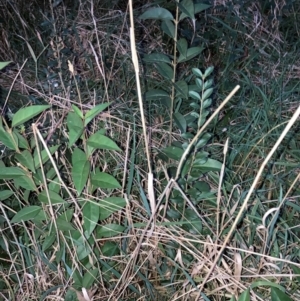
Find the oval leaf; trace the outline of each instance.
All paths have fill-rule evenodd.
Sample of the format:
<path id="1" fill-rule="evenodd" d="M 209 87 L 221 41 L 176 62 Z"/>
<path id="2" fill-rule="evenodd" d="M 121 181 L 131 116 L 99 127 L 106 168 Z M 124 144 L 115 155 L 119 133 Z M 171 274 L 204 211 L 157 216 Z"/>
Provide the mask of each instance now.
<path id="1" fill-rule="evenodd" d="M 161 29 L 170 37 L 173 39 L 175 38 L 175 26 L 173 22 L 169 20 L 165 20 L 167 21 L 163 21 L 161 25 Z"/>
<path id="2" fill-rule="evenodd" d="M 121 186 L 116 179 L 112 176 L 106 173 L 102 172 L 98 172 L 94 174 L 93 174 L 91 178 L 91 180 L 92 184 L 98 188 L 103 188 L 101 189 L 110 188 L 110 189 L 117 188 L 121 188 Z"/>
<path id="3" fill-rule="evenodd" d="M 83 223 L 83 227 L 85 231 L 86 238 L 88 239 L 96 227 L 99 220 L 100 209 L 98 204 L 91 202 L 86 202 L 82 210 L 84 225 Z"/>
<path id="4" fill-rule="evenodd" d="M 34 219 L 39 213 L 42 209 L 40 206 L 29 206 L 22 209 L 12 218 L 11 223 L 17 223 L 23 221 L 28 221 Z"/>
<path id="5" fill-rule="evenodd" d="M 170 66 L 165 63 L 161 63 L 159 64 L 155 64 L 156 68 L 157 68 L 159 73 L 165 78 L 170 80 L 171 81 L 173 77 L 173 70 Z"/>
<path id="6" fill-rule="evenodd" d="M 172 20 L 174 19 L 172 15 L 167 9 L 162 8 L 158 7 L 160 8 L 151 8 L 144 12 L 139 18 L 144 20 L 149 19 L 153 19 L 168 20 Z"/>
<path id="7" fill-rule="evenodd" d="M 51 107 L 50 105 L 35 105 L 33 106 L 32 106 L 20 109 L 19 111 L 14 114 L 12 122 L 12 127 L 15 127 L 19 125 L 23 124 L 29 120 L 36 116 L 47 109 Z"/>
<path id="8" fill-rule="evenodd" d="M 166 63 L 171 64 L 171 60 L 170 59 L 167 55 L 159 53 L 153 53 L 149 54 L 145 54 L 143 58 L 143 62 L 144 61 L 148 63 L 158 63 L 162 62 Z"/>
<path id="9" fill-rule="evenodd" d="M 108 197 L 110 198 L 106 198 L 100 201 L 100 203 L 98 204 L 100 208 L 100 220 L 103 220 L 107 218 L 112 214 L 120 210 L 126 206 L 126 200 L 120 197 Z"/>
<path id="10" fill-rule="evenodd" d="M 187 61 L 195 57 L 200 54 L 203 50 L 205 48 L 201 47 L 192 47 L 187 50 L 187 54 L 186 57 L 185 57 L 181 55 L 179 56 L 178 63 Z"/>
<path id="11" fill-rule="evenodd" d="M 73 151 L 72 158 L 72 163 L 73 165 L 72 170 L 72 174 L 71 172 L 73 182 L 75 187 L 77 191 L 78 196 L 80 195 L 88 179 L 89 173 L 90 175 L 90 170 L 91 166 L 89 161 L 86 158 L 86 157 L 85 153 L 81 150 L 77 148 Z"/>
<path id="12" fill-rule="evenodd" d="M 55 192 L 50 190 L 48 191 L 49 193 L 50 200 L 48 200 L 47 194 L 45 190 L 38 195 L 38 197 L 39 201 L 46 204 L 53 204 L 51 205 L 66 203 L 59 194 Z"/>
<path id="13" fill-rule="evenodd" d="M 107 238 L 121 235 L 125 228 L 124 226 L 117 224 L 106 224 L 106 225 L 98 227 L 96 233 L 96 238 L 98 239 L 103 238 Z"/>
<path id="14" fill-rule="evenodd" d="M 90 136 L 87 142 L 88 145 L 98 149 L 102 149 L 115 150 L 119 151 L 121 150 L 114 141 L 107 137 L 103 135 L 99 132 L 96 132 L 96 133 Z"/>
<path id="15" fill-rule="evenodd" d="M 109 102 L 110 103 L 105 103 L 97 105 L 93 108 L 87 112 L 84 118 L 84 124 L 85 126 L 91 121 L 99 114 L 108 107 L 111 103 Z"/>

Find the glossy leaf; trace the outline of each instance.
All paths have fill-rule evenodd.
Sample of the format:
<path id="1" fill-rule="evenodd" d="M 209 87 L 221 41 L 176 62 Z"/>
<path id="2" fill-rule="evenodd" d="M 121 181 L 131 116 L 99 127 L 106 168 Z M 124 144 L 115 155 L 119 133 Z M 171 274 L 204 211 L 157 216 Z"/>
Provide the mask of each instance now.
<path id="1" fill-rule="evenodd" d="M 112 214 L 122 209 L 126 206 L 126 200 L 120 197 L 109 197 L 100 201 L 98 205 L 99 205 L 100 211 L 100 219 L 101 221 L 107 218 Z"/>
<path id="2" fill-rule="evenodd" d="M 42 210 L 42 207 L 38 206 L 28 206 L 22 209 L 12 218 L 11 223 L 18 223 L 22 221 L 28 221 L 34 219 L 38 213 Z"/>
<path id="3" fill-rule="evenodd" d="M 98 188 L 106 189 L 107 188 L 112 189 L 117 188 L 121 188 L 121 186 L 117 180 L 112 176 L 106 173 L 102 172 L 97 172 L 94 174 L 92 174 L 91 179 L 92 184 Z"/>
<path id="4" fill-rule="evenodd" d="M 12 127 L 17 127 L 15 126 L 21 125 L 28 121 L 34 117 L 38 115 L 47 109 L 51 107 L 50 105 L 34 105 L 18 110 L 14 115 L 12 121 Z"/>
<path id="5" fill-rule="evenodd" d="M 186 57 L 187 56 L 187 52 L 188 44 L 186 39 L 184 38 L 182 38 L 178 40 L 176 46 L 178 50 L 180 55 L 182 55 L 182 57 Z"/>
<path id="6" fill-rule="evenodd" d="M 139 18 L 144 20 L 149 19 L 169 20 L 173 20 L 174 19 L 171 13 L 166 9 L 158 7 L 159 8 L 151 8 L 144 12 Z"/>
<path id="7" fill-rule="evenodd" d="M 83 121 L 75 112 L 69 112 L 67 118 L 67 125 L 69 132 L 69 141 L 68 146 L 71 147 L 81 136 L 84 130 L 84 126 Z"/>
<path id="8" fill-rule="evenodd" d="M 15 157 L 21 165 L 27 168 L 33 172 L 35 172 L 34 162 L 33 159 L 32 155 L 28 150 L 24 150 L 23 152 L 15 154 Z"/>
<path id="9" fill-rule="evenodd" d="M 97 281 L 98 271 L 98 269 L 96 268 L 90 271 L 86 271 L 83 277 L 82 282 L 82 286 L 83 288 L 90 289 L 93 284 Z"/>
<path id="10" fill-rule="evenodd" d="M 161 29 L 170 37 L 173 39 L 175 38 L 175 26 L 173 22 L 169 20 L 165 20 L 167 21 L 163 21 L 161 25 Z"/>
<path id="11" fill-rule="evenodd" d="M 38 197 L 39 201 L 46 204 L 50 204 L 54 205 L 57 204 L 61 204 L 66 203 L 61 196 L 57 193 L 53 191 L 49 190 L 48 191 L 50 200 L 48 200 L 48 197 L 46 192 L 45 190 L 40 193 L 39 193 Z"/>
<path id="12" fill-rule="evenodd" d="M 160 64 L 155 64 L 156 67 L 159 73 L 165 78 L 171 81 L 173 77 L 173 70 L 170 66 L 165 63 L 158 63 Z"/>
<path id="13" fill-rule="evenodd" d="M 145 54 L 143 58 L 143 62 L 144 61 L 147 63 L 161 63 L 161 62 L 170 64 L 172 63 L 170 59 L 167 55 L 159 53 L 152 53 L 150 54 Z"/>
<path id="14" fill-rule="evenodd" d="M 45 164 L 49 159 L 49 158 L 48 154 L 46 150 L 42 150 L 40 154 L 42 162 L 42 164 Z M 33 161 L 34 159 L 34 164 L 36 168 L 39 168 L 40 166 L 40 161 L 39 156 L 37 152 L 38 151 L 35 151 Z M 49 148 L 49 151 L 52 156 L 55 152 L 56 152 L 59 147 L 59 145 L 57 145 Z"/>
<path id="15" fill-rule="evenodd" d="M 4 168 L 0 168 L 0 179 L 7 179 L 5 180 L 14 179 L 16 177 L 25 176 L 26 174 L 26 172 L 22 169 L 18 167 L 2 167 Z"/>
<path id="16" fill-rule="evenodd" d="M 97 239 L 104 238 L 108 238 L 112 237 L 119 236 L 122 234 L 125 229 L 125 227 L 121 225 L 117 224 L 107 224 L 103 226 L 98 226 L 96 232 L 96 237 Z"/>
<path id="17" fill-rule="evenodd" d="M 185 57 L 181 55 L 180 55 L 178 59 L 178 63 L 179 63 L 183 62 L 188 61 L 197 56 L 202 52 L 204 48 L 202 47 L 200 47 L 196 46 L 198 47 L 193 47 L 188 49 L 187 52 L 187 53 L 186 57 Z"/>
<path id="18" fill-rule="evenodd" d="M 72 171 L 71 173 L 73 182 L 75 187 L 77 191 L 77 195 L 79 196 L 87 182 L 90 173 L 91 165 L 89 161 L 87 160 L 86 155 L 83 151 L 77 148 L 73 151 L 72 158 Z"/>
<path id="19" fill-rule="evenodd" d="M 107 103 L 105 103 L 97 105 L 87 112 L 84 118 L 84 124 L 85 126 L 90 122 L 99 114 L 107 108 L 111 103 L 109 102 Z"/>
<path id="20" fill-rule="evenodd" d="M 102 135 L 99 131 L 92 135 L 91 135 L 87 141 L 87 143 L 88 145 L 98 149 L 103 149 L 112 150 L 121 151 L 121 150 L 114 141 L 107 137 L 103 135 Z"/>
<path id="21" fill-rule="evenodd" d="M 83 220 L 84 221 L 83 226 L 85 233 L 86 237 L 89 238 L 92 233 L 97 225 L 99 218 L 100 209 L 98 204 L 91 202 L 86 202 L 84 205 L 82 210 Z"/>
<path id="22" fill-rule="evenodd" d="M 187 125 L 186 120 L 184 116 L 178 112 L 176 112 L 175 114 L 174 112 L 173 118 L 174 116 L 174 120 L 179 129 L 182 133 L 186 132 Z"/>
<path id="23" fill-rule="evenodd" d="M 274 301 L 292 301 L 294 300 L 290 298 L 286 293 L 275 287 L 271 287 L 271 300 Z"/>

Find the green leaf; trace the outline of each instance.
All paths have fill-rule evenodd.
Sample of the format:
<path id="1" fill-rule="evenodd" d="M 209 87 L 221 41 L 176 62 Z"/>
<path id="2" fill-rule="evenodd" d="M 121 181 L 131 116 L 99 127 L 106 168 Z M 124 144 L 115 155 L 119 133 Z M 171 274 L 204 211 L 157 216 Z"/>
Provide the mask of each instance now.
<path id="1" fill-rule="evenodd" d="M 213 92 L 213 88 L 212 88 L 205 90 L 204 94 L 203 92 L 202 101 L 203 101 L 211 96 L 212 92 Z"/>
<path id="2" fill-rule="evenodd" d="M 34 105 L 29 107 L 23 108 L 21 109 L 14 114 L 12 122 L 12 127 L 15 127 L 23 124 L 34 117 L 38 115 L 47 109 L 51 107 L 50 105 Z"/>
<path id="3" fill-rule="evenodd" d="M 72 158 L 72 165 L 73 163 L 72 170 L 72 174 L 71 172 L 73 182 L 75 187 L 77 191 L 77 195 L 79 196 L 87 182 L 90 172 L 91 165 L 89 161 L 86 158 L 86 154 L 81 150 L 77 148 L 73 151 Z"/>
<path id="4" fill-rule="evenodd" d="M 69 132 L 69 141 L 68 146 L 71 147 L 81 136 L 84 130 L 84 126 L 83 121 L 75 112 L 69 112 L 67 118 L 67 125 Z"/>
<path id="5" fill-rule="evenodd" d="M 71 231 L 75 230 L 71 223 L 65 220 L 59 216 L 56 220 L 57 229 L 61 231 Z"/>
<path id="6" fill-rule="evenodd" d="M 0 128 L 0 140 L 4 145 L 10 149 L 11 149 L 16 151 L 18 147 L 18 139 L 16 135 L 17 134 L 12 133 L 12 134 L 7 133 L 3 128 Z"/>
<path id="7" fill-rule="evenodd" d="M 194 6 L 194 13 L 196 14 L 205 10 L 211 7 L 211 5 L 200 3 L 196 3 Z M 188 17 L 186 13 L 185 15 L 184 11 L 180 16 L 179 20 L 181 21 L 182 20 L 187 17 Z"/>
<path id="8" fill-rule="evenodd" d="M 83 222 L 83 229 L 84 227 L 86 237 L 89 238 L 92 233 L 97 225 L 97 224 L 99 220 L 100 209 L 98 204 L 91 202 L 86 202 L 83 207 L 82 212 L 84 224 Z"/>
<path id="9" fill-rule="evenodd" d="M 196 68 L 192 68 L 192 70 L 193 74 L 197 76 L 197 77 L 201 77 L 202 79 L 203 75 L 200 69 Z"/>
<path id="10" fill-rule="evenodd" d="M 160 64 L 155 64 L 156 67 L 159 73 L 165 78 L 170 80 L 171 81 L 173 77 L 173 70 L 170 66 L 165 63 L 158 63 Z"/>
<path id="11" fill-rule="evenodd" d="M 159 100 L 165 98 L 170 99 L 170 94 L 167 92 L 163 90 L 159 89 L 154 89 L 156 90 L 148 90 L 150 91 L 146 92 L 146 94 L 145 96 L 147 100 Z"/>
<path id="12" fill-rule="evenodd" d="M 100 201 L 98 205 L 99 205 L 100 211 L 100 219 L 101 221 L 107 218 L 112 214 L 120 210 L 126 206 L 126 200 L 120 197 L 109 197 Z"/>
<path id="13" fill-rule="evenodd" d="M 105 149 L 112 150 L 121 151 L 121 150 L 114 141 L 107 137 L 103 135 L 102 135 L 99 131 L 92 135 L 91 135 L 87 141 L 87 143 L 88 145 L 98 149 Z"/>
<path id="14" fill-rule="evenodd" d="M 193 91 L 189 91 L 189 96 L 194 99 L 200 101 L 201 99 L 200 94 L 197 92 Z"/>
<path id="15" fill-rule="evenodd" d="M 197 143 L 196 146 L 196 148 L 200 148 L 206 145 L 208 141 L 211 137 L 212 135 L 208 133 L 204 133 L 200 138 Z"/>
<path id="16" fill-rule="evenodd" d="M 212 99 L 210 98 L 208 99 L 207 99 L 204 101 L 202 107 L 203 105 L 203 109 L 205 109 L 211 106 L 212 102 Z"/>
<path id="17" fill-rule="evenodd" d="M 28 150 L 24 150 L 23 152 L 19 153 L 16 154 L 15 157 L 19 162 L 20 164 L 24 166 L 30 170 L 35 173 L 35 170 L 34 163 L 32 155 Z"/>
<path id="18" fill-rule="evenodd" d="M 0 168 L 0 179 L 7 179 L 5 180 L 14 179 L 16 177 L 25 176 L 26 174 L 26 173 L 23 169 L 16 167 L 2 167 L 4 168 Z"/>
<path id="19" fill-rule="evenodd" d="M 212 66 L 208 67 L 205 71 L 203 79 L 204 77 L 204 79 L 208 77 L 213 71 L 214 70 L 214 66 Z"/>
<path id="20" fill-rule="evenodd" d="M 4 191 L 0 191 L 0 201 L 3 201 L 7 199 L 12 195 L 14 194 L 14 192 L 10 190 L 2 190 Z"/>
<path id="21" fill-rule="evenodd" d="M 181 132 L 183 133 L 186 132 L 187 125 L 186 120 L 184 116 L 178 112 L 175 112 L 173 116 L 176 124 Z"/>
<path id="22" fill-rule="evenodd" d="M 191 19 L 194 20 L 195 18 L 195 13 L 194 4 L 192 0 L 184 0 L 180 2 L 179 1 L 178 5 L 181 11 L 185 14 Z"/>
<path id="23" fill-rule="evenodd" d="M 158 7 L 159 8 L 151 8 L 144 12 L 139 18 L 145 20 L 147 19 L 172 20 L 174 19 L 171 13 L 166 9 Z"/>
<path id="24" fill-rule="evenodd" d="M 38 197 L 39 201 L 46 204 L 53 204 L 51 205 L 60 204 L 66 203 L 59 194 L 53 191 L 49 190 L 48 189 L 49 195 L 50 200 L 48 200 L 48 197 L 46 192 L 45 190 L 40 193 L 39 193 Z"/>
<path id="25" fill-rule="evenodd" d="M 34 219 L 37 215 L 42 209 L 42 207 L 38 206 L 28 206 L 22 209 L 12 218 L 11 223 L 18 223 L 22 221 L 28 221 Z"/>
<path id="26" fill-rule="evenodd" d="M 93 284 L 97 281 L 98 269 L 96 268 L 90 271 L 86 271 L 86 272 L 83 278 L 82 283 L 82 287 L 88 289 L 90 289 Z"/>
<path id="27" fill-rule="evenodd" d="M 121 225 L 117 224 L 107 224 L 103 226 L 98 226 L 96 232 L 96 237 L 97 239 L 104 238 L 108 238 L 121 235 L 125 229 L 125 227 Z"/>
<path id="28" fill-rule="evenodd" d="M 243 292 L 241 292 L 243 293 L 239 296 L 238 301 L 250 301 L 250 292 L 249 288 Z"/>
<path id="29" fill-rule="evenodd" d="M 220 171 L 222 166 L 222 163 L 214 159 L 208 158 L 206 162 L 203 164 L 193 164 L 193 168 L 199 169 L 202 171 L 200 172 L 216 171 Z"/>
<path id="30" fill-rule="evenodd" d="M 187 53 L 186 57 L 185 57 L 181 55 L 180 55 L 178 59 L 178 63 L 179 63 L 183 62 L 188 61 L 193 58 L 200 54 L 203 51 L 204 47 L 200 47 L 196 46 L 198 47 L 193 47 L 188 49 L 187 52 Z"/>
<path id="31" fill-rule="evenodd" d="M 42 245 L 42 250 L 45 251 L 51 247 L 55 241 L 56 239 L 56 234 L 54 233 L 52 233 L 46 236 L 44 241 Z"/>
<path id="32" fill-rule="evenodd" d="M 84 124 L 85 126 L 91 121 L 99 114 L 107 108 L 111 103 L 112 102 L 107 102 L 109 103 L 105 103 L 97 105 L 87 112 L 84 118 Z"/>
<path id="33" fill-rule="evenodd" d="M 284 292 L 279 289 L 275 287 L 271 287 L 271 301 L 293 301 L 293 299 L 292 299 Z"/>
<path id="34" fill-rule="evenodd" d="M 106 173 L 102 172 L 97 172 L 94 174 L 92 174 L 91 179 L 92 184 L 98 188 L 102 188 L 103 189 L 107 188 L 112 189 L 117 188 L 121 188 L 121 186 L 116 179 L 112 176 Z"/>
<path id="35" fill-rule="evenodd" d="M 181 97 L 185 99 L 189 98 L 188 97 L 188 92 L 189 94 L 188 87 L 188 86 L 186 82 L 182 80 L 183 81 L 177 81 L 174 85 L 176 89 L 177 92 L 179 92 Z"/>
<path id="36" fill-rule="evenodd" d="M 172 63 L 170 59 L 167 55 L 159 53 L 152 53 L 150 54 L 145 54 L 143 58 L 143 62 L 144 61 L 147 63 L 161 63 L 161 62 L 170 64 Z"/>
<path id="37" fill-rule="evenodd" d="M 16 134 L 19 148 L 28 149 L 30 148 L 27 140 L 21 135 L 19 134 L 21 133 L 18 133 L 17 129 L 14 129 L 13 132 L 15 136 Z"/>
<path id="38" fill-rule="evenodd" d="M 9 61 L 5 62 L 0 62 L 0 70 L 4 69 L 5 67 L 11 63 L 12 63 L 12 61 Z"/>
<path id="39" fill-rule="evenodd" d="M 169 147 L 164 148 L 161 152 L 167 156 L 168 158 L 173 159 L 179 161 L 181 158 L 184 152 L 184 150 L 178 147 L 173 146 L 169 146 Z"/>
<path id="40" fill-rule="evenodd" d="M 110 258 L 119 254 L 120 252 L 120 250 L 118 246 L 115 242 L 108 241 L 104 243 L 105 244 L 101 247 L 102 255 Z"/>
<path id="41" fill-rule="evenodd" d="M 182 57 L 186 57 L 187 55 L 187 50 L 188 44 L 186 39 L 184 38 L 182 38 L 178 40 L 176 46 L 178 50 L 180 55 L 182 55 Z"/>
<path id="42" fill-rule="evenodd" d="M 25 189 L 32 191 L 36 191 L 37 189 L 37 188 L 33 180 L 29 175 L 27 175 L 23 176 L 14 178 L 14 182 L 16 186 L 17 185 Z"/>
<path id="43" fill-rule="evenodd" d="M 163 21 L 161 25 L 161 29 L 170 37 L 173 39 L 175 38 L 175 26 L 173 22 L 169 20 L 165 20 L 167 21 Z"/>
<path id="44" fill-rule="evenodd" d="M 72 104 L 72 107 L 75 113 L 82 119 L 84 118 L 83 115 L 83 113 L 81 111 L 76 105 Z"/>
<path id="45" fill-rule="evenodd" d="M 49 158 L 48 154 L 46 150 L 42 150 L 40 154 L 41 156 L 42 164 L 45 164 L 49 159 Z M 33 157 L 35 167 L 38 168 L 40 167 L 40 161 L 39 156 L 36 149 L 34 155 L 34 159 Z M 56 152 L 59 147 L 59 145 L 57 145 L 49 148 L 49 151 L 52 156 L 55 152 Z"/>

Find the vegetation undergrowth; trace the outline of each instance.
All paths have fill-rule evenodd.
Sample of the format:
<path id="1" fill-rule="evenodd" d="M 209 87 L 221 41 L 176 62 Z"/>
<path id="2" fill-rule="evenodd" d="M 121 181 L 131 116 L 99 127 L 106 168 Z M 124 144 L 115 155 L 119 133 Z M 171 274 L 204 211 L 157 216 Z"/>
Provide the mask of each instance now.
<path id="1" fill-rule="evenodd" d="M 32 1 L 31 5 L 3 1 L 0 8 L 2 29 L 0 60 L 0 76 L 2 112 L 0 126 L 1 157 L 0 180 L 0 295 L 3 300 L 236 300 L 300 300 L 299 226 L 297 220 L 299 213 L 299 148 L 297 119 L 300 114 L 298 103 L 299 42 L 298 17 L 300 5 L 291 1 L 196 1 L 189 0 L 148 3 L 133 2 L 92 0 L 88 1 Z"/>

